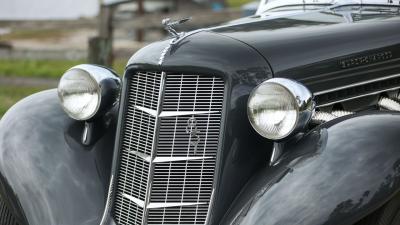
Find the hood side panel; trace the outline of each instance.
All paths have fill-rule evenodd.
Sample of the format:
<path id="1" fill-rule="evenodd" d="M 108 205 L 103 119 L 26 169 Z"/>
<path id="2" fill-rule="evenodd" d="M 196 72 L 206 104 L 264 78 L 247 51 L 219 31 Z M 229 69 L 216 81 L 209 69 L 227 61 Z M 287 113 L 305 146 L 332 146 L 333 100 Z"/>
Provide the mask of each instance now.
<path id="1" fill-rule="evenodd" d="M 399 70 L 400 52 L 400 16 L 376 18 L 370 20 L 354 22 L 347 22 L 342 16 L 328 12 L 312 12 L 285 18 L 265 19 L 257 19 L 252 22 L 216 28 L 213 31 L 245 42 L 257 49 L 269 62 L 274 72 L 274 77 L 285 77 L 301 81 L 309 86 L 314 91 L 326 90 L 331 85 L 336 86 L 347 84 L 353 80 L 362 80 L 381 75 L 390 74 Z M 390 70 L 378 74 L 365 75 L 364 73 L 377 67 Z M 322 85 L 326 80 L 331 80 L 330 85 Z M 347 74 L 354 74 L 350 81 Z M 350 63 L 354 64 L 350 66 L 342 66 Z M 397 67 L 393 72 L 392 67 Z"/>

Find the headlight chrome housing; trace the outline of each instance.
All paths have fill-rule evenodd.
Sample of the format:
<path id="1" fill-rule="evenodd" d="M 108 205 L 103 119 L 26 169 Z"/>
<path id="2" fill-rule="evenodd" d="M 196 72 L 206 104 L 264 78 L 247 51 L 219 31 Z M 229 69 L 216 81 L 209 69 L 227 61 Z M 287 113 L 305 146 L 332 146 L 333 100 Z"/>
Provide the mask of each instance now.
<path id="1" fill-rule="evenodd" d="M 251 124 L 258 133 L 264 137 L 273 140 L 282 140 L 292 135 L 305 128 L 310 120 L 315 109 L 315 106 L 312 93 L 303 85 L 295 81 L 283 78 L 273 78 L 262 83 L 255 88 L 250 95 L 248 103 L 248 116 Z"/>
<path id="2" fill-rule="evenodd" d="M 108 69 L 98 66 L 86 64 L 82 64 L 74 67 L 65 72 L 60 81 L 58 87 L 58 94 L 62 108 L 73 119 L 81 121 L 86 121 L 101 115 L 111 108 L 117 101 L 119 96 L 121 82 L 119 78 L 115 73 Z"/>

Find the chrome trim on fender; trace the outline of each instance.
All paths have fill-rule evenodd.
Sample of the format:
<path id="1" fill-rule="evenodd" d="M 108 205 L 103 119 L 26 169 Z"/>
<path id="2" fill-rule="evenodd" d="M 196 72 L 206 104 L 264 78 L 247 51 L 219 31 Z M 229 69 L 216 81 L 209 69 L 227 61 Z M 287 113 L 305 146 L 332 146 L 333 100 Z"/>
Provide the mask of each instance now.
<path id="1" fill-rule="evenodd" d="M 396 86 L 398 87 L 388 88 L 390 89 L 385 89 L 378 91 L 373 92 L 361 95 L 353 96 L 355 97 L 346 98 L 339 100 L 331 102 L 324 104 L 318 105 L 317 103 L 317 107 L 324 107 L 336 104 L 342 102 L 344 102 L 359 98 L 370 96 L 382 93 L 384 92 L 398 90 L 400 87 L 400 86 Z"/>
<path id="2" fill-rule="evenodd" d="M 361 86 L 366 84 L 373 83 L 379 81 L 381 81 L 393 78 L 400 77 L 400 74 L 397 74 L 389 76 L 373 79 L 361 82 L 354 83 L 352 84 L 339 87 L 326 90 L 314 93 L 314 96 L 316 96 L 328 93 L 345 89 L 354 87 Z"/>
<path id="3" fill-rule="evenodd" d="M 349 101 L 351 100 L 360 98 L 379 94 L 385 92 L 397 90 L 400 88 L 400 85 L 395 85 L 393 86 L 385 84 L 387 86 L 381 88 L 383 89 L 375 88 L 375 91 L 372 87 L 370 91 L 370 92 L 365 91 L 364 93 L 357 94 L 353 96 L 349 96 L 339 99 L 332 99 L 332 101 L 329 101 L 325 103 L 319 103 L 317 100 L 317 107 L 324 107 L 333 105 L 339 103 Z M 317 98 L 322 95 L 328 94 L 339 91 L 345 91 L 346 89 L 350 89 L 354 88 L 361 87 L 364 85 L 368 85 L 370 86 L 374 84 L 375 83 L 382 82 L 386 82 L 391 79 L 395 79 L 399 79 L 400 78 L 400 74 L 395 74 L 393 75 L 387 76 L 356 83 L 351 84 L 322 91 L 313 93 L 315 94 L 313 95 Z M 395 80 L 394 84 L 398 83 L 398 80 Z"/>
<path id="4" fill-rule="evenodd" d="M 378 102 L 378 106 L 385 109 L 395 111 L 400 111 L 400 103 L 394 100 L 387 98 L 383 97 L 385 98 L 381 98 Z"/>
<path id="5" fill-rule="evenodd" d="M 114 183 L 114 175 L 111 175 L 109 187 L 108 193 L 107 195 L 107 199 L 104 212 L 101 220 L 100 225 L 106 225 L 106 222 L 109 216 L 111 210 L 112 198 Z"/>

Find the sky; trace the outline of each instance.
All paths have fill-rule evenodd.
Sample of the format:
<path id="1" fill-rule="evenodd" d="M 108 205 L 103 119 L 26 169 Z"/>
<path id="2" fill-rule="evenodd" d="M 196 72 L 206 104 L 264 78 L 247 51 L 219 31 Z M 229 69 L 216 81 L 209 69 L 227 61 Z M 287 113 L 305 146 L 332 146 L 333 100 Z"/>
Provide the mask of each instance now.
<path id="1" fill-rule="evenodd" d="M 0 20 L 32 20 L 61 19 L 75 19 L 81 17 L 92 17 L 98 14 L 99 7 L 98 9 L 99 0 L 0 0 Z"/>

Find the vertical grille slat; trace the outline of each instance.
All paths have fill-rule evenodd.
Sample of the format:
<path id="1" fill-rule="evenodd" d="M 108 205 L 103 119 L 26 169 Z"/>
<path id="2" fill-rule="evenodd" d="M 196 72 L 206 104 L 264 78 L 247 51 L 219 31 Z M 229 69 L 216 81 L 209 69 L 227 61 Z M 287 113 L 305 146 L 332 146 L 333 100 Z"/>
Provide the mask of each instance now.
<path id="1" fill-rule="evenodd" d="M 113 211 L 114 218 L 118 225 L 127 224 L 206 224 L 210 203 L 212 199 L 214 175 L 220 136 L 221 120 L 224 97 L 224 82 L 220 77 L 211 76 L 144 72 L 138 72 L 128 80 L 126 108 L 124 117 L 122 139 L 120 145 L 119 162 Z"/>
<path id="2" fill-rule="evenodd" d="M 3 225 L 17 225 L 19 224 L 16 218 L 12 213 L 9 208 L 4 201 L 3 202 L 1 195 L 0 198 L 0 224 Z"/>

